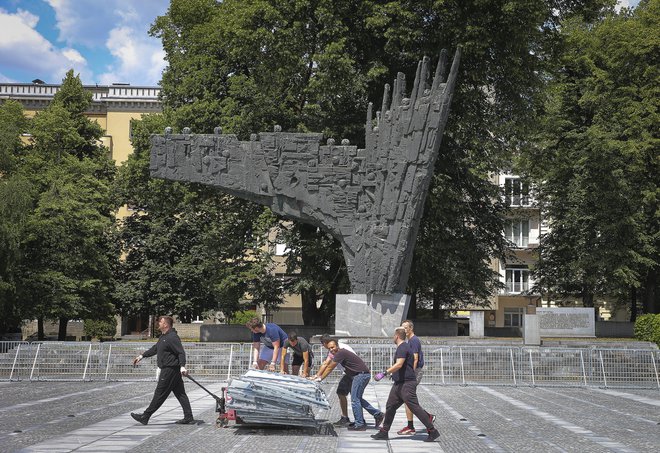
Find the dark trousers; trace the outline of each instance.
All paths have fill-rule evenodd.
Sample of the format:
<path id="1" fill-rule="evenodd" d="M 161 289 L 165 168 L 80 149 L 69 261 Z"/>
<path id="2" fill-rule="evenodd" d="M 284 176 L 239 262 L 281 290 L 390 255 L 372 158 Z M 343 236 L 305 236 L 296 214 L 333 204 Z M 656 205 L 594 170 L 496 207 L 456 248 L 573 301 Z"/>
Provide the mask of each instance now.
<path id="1" fill-rule="evenodd" d="M 400 383 L 394 383 L 391 389 L 386 405 L 386 410 L 383 425 L 383 430 L 389 431 L 398 408 L 405 403 L 413 413 L 424 425 L 428 429 L 433 429 L 433 425 L 428 414 L 419 404 L 416 392 L 417 383 L 414 379 Z"/>
<path id="2" fill-rule="evenodd" d="M 184 418 L 191 418 L 193 417 L 190 403 L 186 393 L 179 367 L 162 367 L 153 398 L 148 408 L 144 411 L 144 415 L 149 417 L 160 408 L 172 391 L 183 409 Z"/>

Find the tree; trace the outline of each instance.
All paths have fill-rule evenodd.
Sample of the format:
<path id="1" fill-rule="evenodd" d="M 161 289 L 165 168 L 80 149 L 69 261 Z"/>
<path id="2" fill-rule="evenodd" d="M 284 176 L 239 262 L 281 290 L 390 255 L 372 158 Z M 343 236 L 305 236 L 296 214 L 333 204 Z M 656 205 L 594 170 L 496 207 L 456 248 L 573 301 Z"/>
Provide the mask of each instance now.
<path id="1" fill-rule="evenodd" d="M 31 211 L 25 221 L 20 240 L 22 258 L 16 274 L 17 295 L 20 299 L 24 315 L 35 316 L 40 319 L 60 320 L 58 339 L 65 340 L 67 319 L 105 317 L 112 313 L 112 266 L 117 257 L 113 243 L 112 230 L 116 206 L 110 192 L 110 183 L 114 177 L 114 165 L 98 141 L 103 133 L 99 126 L 82 115 L 91 102 L 91 96 L 81 96 L 82 85 L 70 70 L 54 100 L 44 111 L 37 113 L 30 123 L 31 143 L 21 154 L 15 175 L 27 181 L 32 188 Z"/>
<path id="2" fill-rule="evenodd" d="M 632 300 L 631 314 L 634 318 L 637 294 L 641 297 L 645 313 L 660 313 L 660 297 L 658 290 L 660 230 L 658 205 L 660 166 L 657 156 L 658 134 L 657 36 L 660 1 L 640 2 L 635 10 L 609 15 L 595 22 L 576 21 L 565 24 L 566 48 L 556 77 L 549 89 L 540 145 L 525 156 L 523 163 L 539 187 L 538 196 L 551 229 L 542 242 L 542 260 L 537 271 L 541 286 L 556 296 L 579 296 L 586 306 L 593 306 L 597 297 Z"/>
<path id="3" fill-rule="evenodd" d="M 449 305 L 466 301 L 485 304 L 484 295 L 494 288 L 496 277 L 489 269 L 490 258 L 501 256 L 506 246 L 502 233 L 504 212 L 488 176 L 510 165 L 512 151 L 524 144 L 534 120 L 537 100 L 560 41 L 558 24 L 570 15 L 596 16 L 609 0 L 559 1 L 408 1 L 294 1 L 238 0 L 185 2 L 173 0 L 167 14 L 156 20 L 150 33 L 162 39 L 169 64 L 163 76 L 163 100 L 177 127 L 191 126 L 195 132 L 210 132 L 216 125 L 241 136 L 268 129 L 278 123 L 285 130 L 324 132 L 328 137 L 347 138 L 359 146 L 363 145 L 363 120 L 369 100 L 378 102 L 384 84 L 392 81 L 400 69 L 412 80 L 418 59 L 424 54 L 435 57 L 440 49 L 463 45 L 464 52 L 458 84 L 436 171 L 436 182 L 445 187 L 433 188 L 426 209 L 420 242 L 426 250 L 417 252 L 414 267 L 418 272 L 408 289 Z M 287 238 L 301 243 L 290 243 L 292 266 L 324 262 L 325 272 L 301 272 L 299 284 L 309 322 L 318 322 L 317 299 L 334 300 L 333 291 L 343 289 L 340 278 L 328 281 L 327 276 L 346 272 L 336 244 L 320 235 L 310 242 L 313 229 L 296 225 L 296 232 Z M 439 243 L 435 230 L 444 232 Z"/>
<path id="4" fill-rule="evenodd" d="M 0 104 L 0 311 L 4 314 L 0 320 L 0 334 L 19 331 L 22 315 L 16 292 L 16 283 L 18 268 L 22 259 L 22 252 L 20 244 L 27 218 L 32 208 L 33 190 L 32 184 L 24 177 L 15 173 L 23 147 L 20 136 L 26 130 L 27 122 L 20 103 L 13 101 L 8 101 Z"/>
<path id="5" fill-rule="evenodd" d="M 133 123 L 133 140 L 134 152 L 120 169 L 116 188 L 119 198 L 134 209 L 132 214 L 121 221 L 120 239 L 124 257 L 119 263 L 116 295 L 120 312 L 125 315 L 144 313 L 154 315 L 172 312 L 186 323 L 198 316 L 221 310 L 228 319 L 236 312 L 243 310 L 246 292 L 251 294 L 260 302 L 276 305 L 281 299 L 278 295 L 279 285 L 269 284 L 263 279 L 267 263 L 258 253 L 268 219 L 260 216 L 264 209 L 200 185 L 177 183 L 149 178 L 150 134 L 162 132 L 167 121 L 163 115 L 151 115 Z M 250 259 L 246 259 L 247 250 L 255 250 Z"/>

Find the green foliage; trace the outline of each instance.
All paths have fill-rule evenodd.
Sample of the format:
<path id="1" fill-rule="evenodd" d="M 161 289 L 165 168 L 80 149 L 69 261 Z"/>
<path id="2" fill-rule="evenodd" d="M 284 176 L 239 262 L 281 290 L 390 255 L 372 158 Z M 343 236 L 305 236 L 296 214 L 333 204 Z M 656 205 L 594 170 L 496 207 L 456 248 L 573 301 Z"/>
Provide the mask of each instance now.
<path id="1" fill-rule="evenodd" d="M 0 294 L 6 323 L 16 324 L 17 320 L 28 318 L 59 319 L 62 328 L 67 319 L 109 315 L 114 310 L 111 297 L 113 283 L 112 268 L 118 256 L 113 237 L 114 211 L 117 207 L 110 191 L 110 183 L 114 177 L 115 167 L 97 141 L 103 133 L 99 126 L 83 115 L 91 102 L 91 96 L 83 90 L 80 80 L 70 70 L 52 104 L 27 121 L 15 103 L 4 103 L 0 109 L 0 146 L 8 164 L 0 172 L 0 230 L 3 234 L 0 240 Z M 20 133 L 27 130 L 31 133 L 29 145 L 20 140 Z M 60 329 L 61 340 L 65 332 Z"/>
<path id="2" fill-rule="evenodd" d="M 455 49 L 460 43 L 464 50 L 458 84 L 438 163 L 435 183 L 425 211 L 410 289 L 444 304 L 481 303 L 498 284 L 488 265 L 493 257 L 501 257 L 506 245 L 502 236 L 504 209 L 488 176 L 510 164 L 512 150 L 524 146 L 535 123 L 539 97 L 560 46 L 559 23 L 572 16 L 598 17 L 604 5 L 613 6 L 612 0 L 556 1 L 417 1 L 314 1 L 276 2 L 264 0 L 187 1 L 173 0 L 167 14 L 156 19 L 150 33 L 162 39 L 169 64 L 162 78 L 164 101 L 175 127 L 190 126 L 194 132 L 209 132 L 216 126 L 242 137 L 280 125 L 287 131 L 323 131 L 328 137 L 347 138 L 362 147 L 364 117 L 369 100 L 378 105 L 384 83 L 391 83 L 400 69 L 412 81 L 419 58 L 425 54 L 435 58 L 441 48 Z M 296 225 L 283 236 L 290 249 L 288 266 L 290 274 L 297 273 L 287 288 L 302 293 L 305 323 L 325 323 L 333 309 L 335 291 L 347 291 L 345 266 L 337 243 L 314 228 Z"/>
<path id="3" fill-rule="evenodd" d="M 84 319 L 84 330 L 87 336 L 98 339 L 110 337 L 114 336 L 116 332 L 117 320 L 112 316 L 100 319 Z"/>
<path id="4" fill-rule="evenodd" d="M 183 323 L 210 311 L 220 310 L 228 317 L 242 308 L 246 293 L 253 294 L 257 301 L 273 307 L 281 302 L 281 291 L 268 270 L 269 261 L 264 259 L 258 251 L 246 260 L 247 250 L 260 250 L 268 217 L 262 217 L 263 208 L 242 201 L 203 186 L 153 179 L 149 175 L 150 134 L 162 132 L 167 121 L 165 116 L 156 115 L 145 117 L 133 124 L 133 143 L 135 151 L 120 169 L 116 189 L 122 201 L 136 210 L 122 221 L 119 238 L 125 258 L 118 264 L 118 281 L 115 294 L 121 314 L 154 313 L 175 313 Z"/>
<path id="5" fill-rule="evenodd" d="M 249 320 L 257 316 L 256 311 L 252 310 L 247 310 L 243 311 L 239 311 L 234 313 L 233 317 L 229 320 L 229 324 L 241 325 L 245 325 Z"/>
<path id="6" fill-rule="evenodd" d="M 630 293 L 630 288 L 640 289 L 646 312 L 660 312 L 657 284 L 660 267 L 660 229 L 658 203 L 660 175 L 660 161 L 658 157 L 658 95 L 657 36 L 660 1 L 640 3 L 633 13 L 606 16 L 595 23 L 571 21 L 565 25 L 566 48 L 555 79 L 549 88 L 545 114 L 541 126 L 540 145 L 526 154 L 522 162 L 539 187 L 538 197 L 544 210 L 544 215 L 551 220 L 551 229 L 542 242 L 542 259 L 538 269 L 541 285 L 553 294 L 579 296 L 589 306 L 597 296 L 621 297 Z"/>
<path id="7" fill-rule="evenodd" d="M 660 314 L 646 314 L 637 318 L 634 327 L 635 338 L 644 341 L 654 342 L 660 347 Z"/>

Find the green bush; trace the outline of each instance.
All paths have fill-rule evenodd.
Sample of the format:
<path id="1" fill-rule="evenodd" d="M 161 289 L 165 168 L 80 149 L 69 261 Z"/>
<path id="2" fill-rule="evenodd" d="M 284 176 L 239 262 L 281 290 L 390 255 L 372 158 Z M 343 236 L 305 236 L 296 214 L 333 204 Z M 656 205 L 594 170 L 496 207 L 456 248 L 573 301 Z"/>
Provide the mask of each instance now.
<path id="1" fill-rule="evenodd" d="M 103 319 L 84 319 L 84 328 L 86 335 L 92 338 L 97 338 L 99 339 L 109 337 L 114 337 L 116 330 L 117 323 L 114 317 L 110 317 Z"/>
<path id="2" fill-rule="evenodd" d="M 230 324 L 245 325 L 249 320 L 257 316 L 256 311 L 252 310 L 242 311 L 236 312 L 232 318 L 231 317 Z"/>
<path id="3" fill-rule="evenodd" d="M 640 340 L 645 341 L 653 342 L 660 346 L 660 314 L 646 314 L 637 318 L 634 329 L 635 337 Z"/>

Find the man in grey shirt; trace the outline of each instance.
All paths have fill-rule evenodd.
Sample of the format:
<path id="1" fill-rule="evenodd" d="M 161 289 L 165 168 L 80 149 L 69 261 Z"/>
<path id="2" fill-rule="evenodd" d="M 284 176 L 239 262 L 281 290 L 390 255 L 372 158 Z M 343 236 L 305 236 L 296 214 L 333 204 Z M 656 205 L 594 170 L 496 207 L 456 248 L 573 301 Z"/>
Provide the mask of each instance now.
<path id="1" fill-rule="evenodd" d="M 281 352 L 280 369 L 280 373 L 285 373 L 285 369 L 286 357 L 289 348 L 291 350 L 293 355 L 292 366 L 292 375 L 299 375 L 301 365 L 303 364 L 302 377 L 309 377 L 310 367 L 313 358 L 313 354 L 310 344 L 303 338 L 297 336 L 296 332 L 290 332 L 288 335 L 288 339 L 284 341 Z"/>

